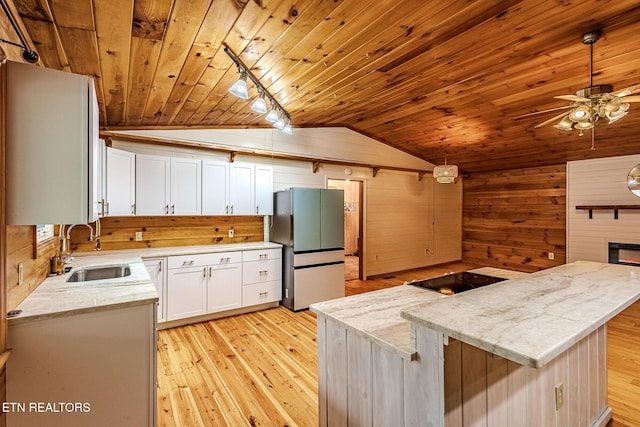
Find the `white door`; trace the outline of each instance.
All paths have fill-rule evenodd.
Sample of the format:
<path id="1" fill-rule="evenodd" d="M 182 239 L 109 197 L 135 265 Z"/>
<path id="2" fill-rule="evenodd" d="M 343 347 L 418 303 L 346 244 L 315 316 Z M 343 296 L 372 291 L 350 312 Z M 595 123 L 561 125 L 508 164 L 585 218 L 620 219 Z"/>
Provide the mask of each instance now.
<path id="1" fill-rule="evenodd" d="M 135 208 L 136 215 L 169 215 L 170 188 L 170 157 L 137 154 L 136 159 L 136 204 Z"/>
<path id="2" fill-rule="evenodd" d="M 242 303 L 242 264 L 239 263 L 222 266 L 209 266 L 208 299 L 208 313 L 223 311 L 241 307 Z"/>
<path id="3" fill-rule="evenodd" d="M 228 163 L 211 160 L 203 160 L 202 199 L 202 214 L 207 215 L 229 215 L 229 167 Z"/>
<path id="4" fill-rule="evenodd" d="M 167 320 L 169 321 L 206 314 L 207 308 L 207 284 L 208 268 L 205 266 L 188 268 L 172 269 L 168 271 L 167 294 Z"/>
<path id="5" fill-rule="evenodd" d="M 258 215 L 273 215 L 273 167 L 269 166 L 256 165 L 255 170 L 255 213 Z"/>
<path id="6" fill-rule="evenodd" d="M 157 309 L 157 321 L 162 322 L 166 321 L 165 292 L 165 282 L 166 260 L 165 258 L 144 259 L 145 266 L 158 294 L 159 298 Z"/>
<path id="7" fill-rule="evenodd" d="M 129 216 L 135 213 L 134 207 L 135 201 L 135 179 L 136 157 L 134 153 L 107 147 L 106 150 L 105 198 L 105 216 Z"/>
<path id="8" fill-rule="evenodd" d="M 171 158 L 171 200 L 170 215 L 201 215 L 201 179 L 201 169 L 202 161 L 198 159 L 182 158 Z"/>
<path id="9" fill-rule="evenodd" d="M 254 178 L 254 173 L 255 169 L 253 164 L 233 163 L 230 168 L 230 214 L 235 215 L 254 215 L 254 199 L 255 195 Z"/>

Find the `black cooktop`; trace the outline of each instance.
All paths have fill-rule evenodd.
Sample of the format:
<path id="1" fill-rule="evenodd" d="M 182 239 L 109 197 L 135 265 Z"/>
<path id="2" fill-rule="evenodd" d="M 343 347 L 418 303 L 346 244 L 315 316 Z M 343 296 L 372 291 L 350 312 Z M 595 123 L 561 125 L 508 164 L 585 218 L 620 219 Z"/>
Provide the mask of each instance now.
<path id="1" fill-rule="evenodd" d="M 463 272 L 459 273 L 454 273 L 431 279 L 427 279 L 418 281 L 406 282 L 408 284 L 439 292 L 446 295 L 450 295 L 466 291 L 496 283 L 507 279 L 468 272 Z"/>

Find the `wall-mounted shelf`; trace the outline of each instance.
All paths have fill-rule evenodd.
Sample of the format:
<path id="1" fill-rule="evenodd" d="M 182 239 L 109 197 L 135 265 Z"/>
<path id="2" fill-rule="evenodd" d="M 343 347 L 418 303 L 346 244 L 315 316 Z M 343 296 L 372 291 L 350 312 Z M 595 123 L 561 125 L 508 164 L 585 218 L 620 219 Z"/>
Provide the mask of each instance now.
<path id="1" fill-rule="evenodd" d="M 640 210 L 640 205 L 580 205 L 576 206 L 576 210 L 589 210 L 589 219 L 593 219 L 593 210 L 614 210 L 614 219 L 618 219 L 618 210 Z"/>

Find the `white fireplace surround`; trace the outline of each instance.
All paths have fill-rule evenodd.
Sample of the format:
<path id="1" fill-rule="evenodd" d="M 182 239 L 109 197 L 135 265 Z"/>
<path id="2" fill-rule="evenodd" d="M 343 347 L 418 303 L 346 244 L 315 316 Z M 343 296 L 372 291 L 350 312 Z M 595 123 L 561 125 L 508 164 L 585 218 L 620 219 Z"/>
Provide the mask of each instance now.
<path id="1" fill-rule="evenodd" d="M 619 219 L 614 219 L 614 210 L 593 210 L 593 219 L 589 219 L 589 210 L 576 210 L 575 206 L 586 205 L 640 205 L 640 199 L 629 190 L 626 184 L 628 172 L 636 165 L 640 163 L 640 155 L 633 155 L 567 162 L 567 263 L 580 260 L 608 262 L 609 243 L 640 244 L 640 210 L 619 210 Z"/>

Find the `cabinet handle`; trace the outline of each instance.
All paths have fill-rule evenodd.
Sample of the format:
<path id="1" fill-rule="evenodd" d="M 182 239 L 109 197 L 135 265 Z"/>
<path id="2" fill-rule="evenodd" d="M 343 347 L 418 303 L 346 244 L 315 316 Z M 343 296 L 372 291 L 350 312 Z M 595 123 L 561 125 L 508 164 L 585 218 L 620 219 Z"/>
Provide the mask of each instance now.
<path id="1" fill-rule="evenodd" d="M 106 202 L 106 215 L 109 215 L 110 214 L 109 209 L 109 202 Z"/>
<path id="2" fill-rule="evenodd" d="M 134 215 L 135 213 L 135 204 L 132 204 L 131 207 L 131 214 Z"/>
<path id="3" fill-rule="evenodd" d="M 226 205 L 225 209 L 225 213 L 228 214 L 229 212 L 229 205 Z"/>
<path id="4" fill-rule="evenodd" d="M 264 296 L 268 296 L 268 292 L 260 292 L 259 295 L 260 297 Z"/>
<path id="5" fill-rule="evenodd" d="M 256 214 L 259 214 L 259 206 L 256 206 Z"/>
<path id="6" fill-rule="evenodd" d="M 230 213 L 233 214 L 233 205 L 231 205 Z"/>
<path id="7" fill-rule="evenodd" d="M 105 203 L 104 199 L 101 199 L 101 200 L 97 202 L 100 207 L 100 210 L 99 217 L 104 217 L 105 215 Z"/>
<path id="8" fill-rule="evenodd" d="M 158 272 L 162 272 L 162 263 L 160 260 L 158 263 Z"/>
<path id="9" fill-rule="evenodd" d="M 220 263 L 229 262 L 230 262 L 230 257 L 225 257 L 227 258 L 220 258 Z"/>
<path id="10" fill-rule="evenodd" d="M 268 270 L 261 270 L 263 271 L 259 271 L 259 275 L 262 276 L 262 275 L 266 275 L 268 274 Z"/>
<path id="11" fill-rule="evenodd" d="M 266 259 L 268 258 L 268 254 L 260 254 L 259 257 L 260 260 Z"/>
<path id="12" fill-rule="evenodd" d="M 189 265 L 193 265 L 194 261 L 195 260 L 192 260 L 188 261 L 183 261 L 182 265 L 185 266 Z"/>
<path id="13" fill-rule="evenodd" d="M 175 212 L 175 205 L 172 205 L 171 208 L 171 214 L 174 214 Z"/>
<path id="14" fill-rule="evenodd" d="M 204 267 L 203 272 L 203 277 L 206 278 L 207 276 L 207 269 L 208 268 Z"/>
<path id="15" fill-rule="evenodd" d="M 169 212 L 169 205 L 165 205 L 165 214 L 168 214 Z"/>
<path id="16" fill-rule="evenodd" d="M 212 276 L 212 269 L 213 271 L 212 267 L 209 267 L 209 278 L 213 277 Z"/>

